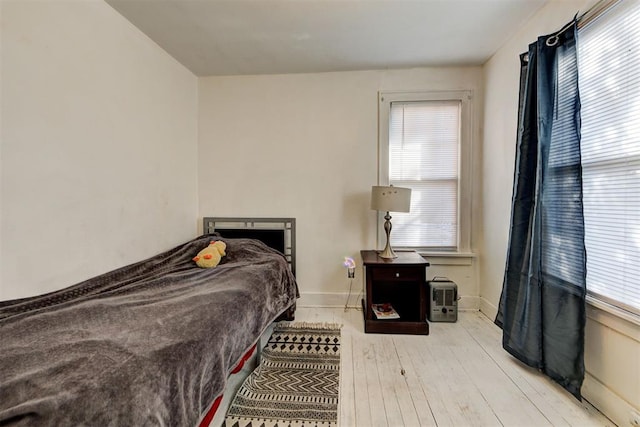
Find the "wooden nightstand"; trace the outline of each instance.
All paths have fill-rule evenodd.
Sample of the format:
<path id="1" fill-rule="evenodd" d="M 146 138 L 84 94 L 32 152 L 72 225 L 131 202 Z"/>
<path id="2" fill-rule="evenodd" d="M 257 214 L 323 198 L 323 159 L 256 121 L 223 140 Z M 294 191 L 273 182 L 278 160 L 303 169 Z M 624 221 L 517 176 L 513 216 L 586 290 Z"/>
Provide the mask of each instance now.
<path id="1" fill-rule="evenodd" d="M 429 334 L 429 326 L 426 319 L 427 305 L 426 278 L 426 269 L 430 264 L 416 252 L 395 252 L 399 256 L 394 259 L 384 259 L 379 257 L 376 251 L 364 249 L 361 253 L 366 283 L 365 296 L 362 301 L 365 326 L 365 333 Z M 389 303 L 399 315 L 400 319 L 378 319 L 372 309 L 372 304 L 382 304 Z"/>

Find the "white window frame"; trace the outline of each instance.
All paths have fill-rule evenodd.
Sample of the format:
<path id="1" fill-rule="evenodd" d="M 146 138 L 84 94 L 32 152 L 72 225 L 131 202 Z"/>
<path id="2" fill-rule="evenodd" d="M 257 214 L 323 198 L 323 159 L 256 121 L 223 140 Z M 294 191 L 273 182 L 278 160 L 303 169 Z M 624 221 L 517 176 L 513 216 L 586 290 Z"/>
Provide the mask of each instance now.
<path id="1" fill-rule="evenodd" d="M 457 251 L 445 252 L 428 247 L 395 248 L 399 249 L 412 249 L 422 253 L 461 254 L 470 255 L 471 229 L 471 190 L 472 156 L 473 92 L 469 90 L 456 90 L 452 91 L 384 91 L 379 92 L 378 114 L 379 118 L 378 147 L 378 185 L 389 185 L 389 125 L 391 105 L 393 102 L 446 101 L 459 101 L 461 106 L 460 139 L 458 166 L 458 212 Z M 378 247 L 384 247 L 385 233 L 381 232 L 384 219 L 384 213 L 378 213 L 377 237 Z"/>
<path id="2" fill-rule="evenodd" d="M 594 281 L 590 276 L 589 252 L 590 248 L 588 244 L 586 245 L 587 255 L 587 301 L 594 307 L 612 314 L 633 324 L 640 325 L 640 312 L 636 306 L 630 306 L 626 301 L 590 289 L 590 285 L 593 285 Z M 613 13 L 624 14 L 628 8 L 637 6 L 631 2 L 609 1 L 604 3 L 594 13 L 586 19 L 581 19 L 578 35 L 583 31 L 586 26 L 597 29 L 599 18 L 607 19 L 612 16 L 605 13 L 612 11 Z M 589 167 L 596 167 L 603 164 L 616 162 L 622 165 L 630 159 L 617 158 L 619 159 L 602 161 L 597 160 L 593 161 L 589 164 L 583 164 L 583 178 Z M 588 220 L 585 219 L 585 231 L 588 236 L 589 230 Z M 582 123 L 584 128 L 585 117 L 582 117 Z M 582 94 L 584 95 L 585 88 L 581 87 Z M 580 51 L 578 51 L 578 61 L 580 61 Z M 583 185 L 583 194 L 587 194 Z M 606 35 L 606 27 L 602 30 Z M 587 134 L 583 132 L 583 140 Z M 583 108 L 586 105 L 583 99 Z M 583 162 L 586 156 L 583 153 Z M 602 288 L 602 281 L 599 286 Z M 586 211 L 589 206 L 585 206 Z M 602 74 L 601 70 L 598 71 Z"/>

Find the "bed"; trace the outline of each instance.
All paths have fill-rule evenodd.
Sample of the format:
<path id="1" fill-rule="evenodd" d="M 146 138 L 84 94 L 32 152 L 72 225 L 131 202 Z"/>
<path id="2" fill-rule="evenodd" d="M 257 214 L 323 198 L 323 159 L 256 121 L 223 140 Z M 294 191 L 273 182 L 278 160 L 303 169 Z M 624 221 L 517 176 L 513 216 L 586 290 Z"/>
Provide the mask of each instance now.
<path id="1" fill-rule="evenodd" d="M 215 227 L 221 219 L 205 218 L 203 235 L 149 259 L 121 268 L 59 291 L 39 296 L 0 303 L 0 425 L 170 425 L 193 426 L 203 423 L 212 413 L 223 392 L 229 375 L 246 357 L 272 322 L 283 315 L 290 315 L 298 294 L 295 278 L 295 219 L 267 219 L 266 224 L 251 220 L 242 227 L 262 231 L 278 227 L 287 242 L 277 250 L 257 239 L 233 236 L 233 228 Z M 227 244 L 227 254 L 214 269 L 199 269 L 191 259 L 213 239 L 222 240 Z"/>

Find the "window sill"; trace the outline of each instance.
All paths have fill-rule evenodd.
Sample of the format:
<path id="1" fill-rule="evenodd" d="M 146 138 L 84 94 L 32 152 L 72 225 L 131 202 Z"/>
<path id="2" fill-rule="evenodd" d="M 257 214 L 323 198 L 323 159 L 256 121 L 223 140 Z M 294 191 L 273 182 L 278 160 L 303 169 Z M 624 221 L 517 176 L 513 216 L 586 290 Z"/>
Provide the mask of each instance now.
<path id="1" fill-rule="evenodd" d="M 587 305 L 587 317 L 592 320 L 608 327 L 633 339 L 640 342 L 640 316 L 618 308 L 591 296 L 587 295 L 586 299 Z"/>
<path id="2" fill-rule="evenodd" d="M 477 255 L 471 252 L 449 252 L 427 251 L 418 251 L 418 253 L 429 261 L 431 265 L 455 265 L 468 266 L 472 265 L 474 259 Z"/>

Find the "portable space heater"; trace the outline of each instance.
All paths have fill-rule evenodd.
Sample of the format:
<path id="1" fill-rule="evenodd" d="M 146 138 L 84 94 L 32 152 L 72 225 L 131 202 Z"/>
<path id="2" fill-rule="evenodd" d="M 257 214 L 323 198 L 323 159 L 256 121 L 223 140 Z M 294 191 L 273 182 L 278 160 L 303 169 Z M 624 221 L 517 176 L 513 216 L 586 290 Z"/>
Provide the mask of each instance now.
<path id="1" fill-rule="evenodd" d="M 428 320 L 432 322 L 457 322 L 457 285 L 453 282 L 446 278 L 435 277 L 434 279 L 428 282 L 429 298 Z"/>

